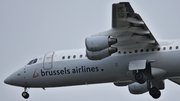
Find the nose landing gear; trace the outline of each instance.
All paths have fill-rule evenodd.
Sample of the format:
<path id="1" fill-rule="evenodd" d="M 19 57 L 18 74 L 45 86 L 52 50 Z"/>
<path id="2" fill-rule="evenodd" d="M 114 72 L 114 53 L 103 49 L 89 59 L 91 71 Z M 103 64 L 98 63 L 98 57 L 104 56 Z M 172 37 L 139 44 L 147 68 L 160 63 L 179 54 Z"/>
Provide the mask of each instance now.
<path id="1" fill-rule="evenodd" d="M 29 97 L 29 95 L 27 91 L 27 87 L 25 87 L 24 90 L 24 92 L 22 92 L 22 97 L 24 97 L 26 99 L 30 98 Z"/>

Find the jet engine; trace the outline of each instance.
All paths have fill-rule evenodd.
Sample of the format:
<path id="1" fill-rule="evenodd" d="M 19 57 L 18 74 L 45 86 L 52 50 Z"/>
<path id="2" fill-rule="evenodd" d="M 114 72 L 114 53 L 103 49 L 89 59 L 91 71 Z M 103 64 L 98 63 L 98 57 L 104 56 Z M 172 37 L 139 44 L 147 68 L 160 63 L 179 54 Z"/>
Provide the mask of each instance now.
<path id="1" fill-rule="evenodd" d="M 135 83 L 131 83 L 133 84 L 128 85 L 129 91 L 131 94 L 140 94 L 144 93 L 148 91 L 147 87 L 147 83 L 141 84 L 140 84 L 136 82 Z"/>
<path id="2" fill-rule="evenodd" d="M 110 46 L 116 43 L 117 43 L 117 39 L 116 38 L 112 38 L 109 36 L 94 36 L 86 38 L 85 42 L 86 46 L 86 54 L 88 58 L 88 59 L 93 60 L 99 60 L 107 57 L 116 52 L 117 52 L 118 49 L 116 47 L 112 47 Z"/>
<path id="3" fill-rule="evenodd" d="M 107 57 L 116 52 L 117 52 L 117 48 L 113 47 L 109 47 L 109 48 L 99 51 L 91 52 L 93 51 L 86 50 L 86 54 L 88 58 L 88 59 L 93 60 L 99 60 Z"/>
<path id="4" fill-rule="evenodd" d="M 100 51 L 107 48 L 116 43 L 117 43 L 117 39 L 115 38 L 110 38 L 110 36 L 94 36 L 90 37 L 87 37 L 85 41 L 86 47 L 87 50 L 92 51 Z"/>

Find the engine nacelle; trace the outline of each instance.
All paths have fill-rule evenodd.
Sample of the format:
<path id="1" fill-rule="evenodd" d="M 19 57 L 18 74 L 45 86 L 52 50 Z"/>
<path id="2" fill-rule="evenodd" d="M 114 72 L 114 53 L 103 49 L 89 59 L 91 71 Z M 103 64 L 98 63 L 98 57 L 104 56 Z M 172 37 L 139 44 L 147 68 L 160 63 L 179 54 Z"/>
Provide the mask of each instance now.
<path id="1" fill-rule="evenodd" d="M 147 87 L 147 83 L 145 82 L 144 84 L 140 84 L 136 82 L 134 83 L 133 83 L 129 85 L 128 84 L 129 92 L 132 94 L 140 94 L 144 93 L 148 91 Z"/>
<path id="2" fill-rule="evenodd" d="M 87 37 L 85 41 L 86 47 L 87 50 L 92 51 L 100 51 L 107 48 L 116 43 L 117 43 L 117 39 L 115 38 L 110 38 L 110 36 L 94 36 L 90 37 Z"/>
<path id="3" fill-rule="evenodd" d="M 88 58 L 88 59 L 93 60 L 99 60 L 109 56 L 113 53 L 117 52 L 117 48 L 113 47 L 109 47 L 109 48 L 99 51 L 91 52 L 93 51 L 86 50 L 86 54 Z"/>

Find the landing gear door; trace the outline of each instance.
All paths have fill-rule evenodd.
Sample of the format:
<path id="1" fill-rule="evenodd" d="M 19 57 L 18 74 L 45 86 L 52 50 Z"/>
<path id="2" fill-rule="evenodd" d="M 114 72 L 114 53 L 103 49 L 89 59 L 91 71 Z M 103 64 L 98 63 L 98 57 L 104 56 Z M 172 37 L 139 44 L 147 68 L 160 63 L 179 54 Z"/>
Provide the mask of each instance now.
<path id="1" fill-rule="evenodd" d="M 43 68 L 46 70 L 48 70 L 52 68 L 53 66 L 53 58 L 54 52 L 50 52 L 50 53 L 45 54 L 43 64 Z"/>
<path id="2" fill-rule="evenodd" d="M 146 64 L 147 60 L 138 60 L 134 61 L 130 61 L 129 64 L 129 70 L 141 70 L 146 68 Z"/>

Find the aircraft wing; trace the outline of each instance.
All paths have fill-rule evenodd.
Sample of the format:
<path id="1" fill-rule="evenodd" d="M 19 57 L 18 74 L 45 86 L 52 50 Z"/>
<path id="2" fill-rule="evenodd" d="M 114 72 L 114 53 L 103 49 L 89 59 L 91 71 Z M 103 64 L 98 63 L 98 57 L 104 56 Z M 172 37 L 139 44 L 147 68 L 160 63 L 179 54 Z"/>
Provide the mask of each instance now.
<path id="1" fill-rule="evenodd" d="M 180 85 L 180 77 L 172 77 L 174 78 L 169 78 L 169 80 L 179 85 Z"/>
<path id="2" fill-rule="evenodd" d="M 152 34 L 139 14 L 135 13 L 129 2 L 120 2 L 120 3 L 112 5 L 112 29 L 109 30 L 98 34 L 96 35 L 105 35 L 114 37 L 118 39 L 118 43 L 113 46 L 115 46 L 122 49 L 128 49 L 140 47 L 158 46 L 159 45 L 157 41 Z"/>

